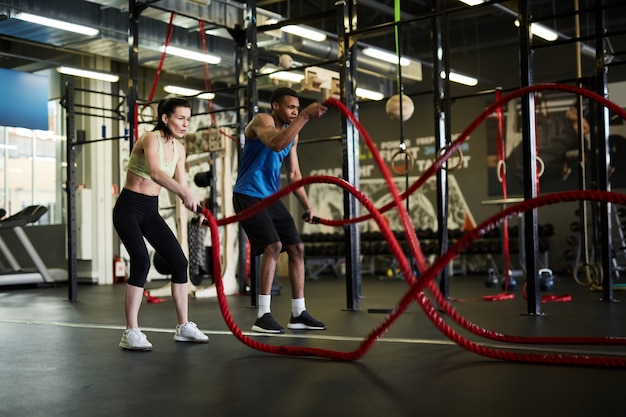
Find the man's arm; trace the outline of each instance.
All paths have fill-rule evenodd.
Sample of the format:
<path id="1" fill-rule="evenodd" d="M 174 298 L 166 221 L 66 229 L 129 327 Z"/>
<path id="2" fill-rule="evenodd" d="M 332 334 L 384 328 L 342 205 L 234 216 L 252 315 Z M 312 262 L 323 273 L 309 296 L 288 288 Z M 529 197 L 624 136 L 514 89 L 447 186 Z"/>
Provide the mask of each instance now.
<path id="1" fill-rule="evenodd" d="M 274 151 L 279 152 L 290 144 L 296 137 L 309 120 L 319 118 L 326 113 L 327 107 L 317 103 L 312 103 L 299 113 L 295 120 L 289 124 L 287 128 L 278 131 L 274 125 L 274 120 L 269 114 L 261 113 L 256 115 L 246 128 L 244 133 L 246 137 L 252 139 L 257 138 L 263 142 L 266 146 Z"/>
<path id="2" fill-rule="evenodd" d="M 299 164 L 299 160 L 297 152 L 297 138 L 289 153 L 285 159 L 284 164 L 287 176 L 287 180 L 289 184 L 296 182 L 302 179 L 302 176 Z M 304 187 L 300 187 L 294 190 L 294 194 L 304 209 L 305 213 L 304 221 L 311 222 L 315 216 Z"/>

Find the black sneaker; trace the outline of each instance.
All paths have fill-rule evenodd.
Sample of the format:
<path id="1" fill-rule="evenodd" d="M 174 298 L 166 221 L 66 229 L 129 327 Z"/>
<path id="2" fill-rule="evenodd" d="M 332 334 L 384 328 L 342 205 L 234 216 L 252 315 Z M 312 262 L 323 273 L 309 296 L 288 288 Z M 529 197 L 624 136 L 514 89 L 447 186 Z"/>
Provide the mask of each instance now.
<path id="1" fill-rule="evenodd" d="M 326 330 L 326 325 L 312 317 L 305 309 L 299 316 L 295 317 L 292 315 L 289 323 L 287 327 L 291 329 L 302 330 Z"/>
<path id="2" fill-rule="evenodd" d="M 270 333 L 281 334 L 285 332 L 285 330 L 273 317 L 271 313 L 265 313 L 263 316 L 257 319 L 252 327 L 252 331 L 263 333 Z"/>

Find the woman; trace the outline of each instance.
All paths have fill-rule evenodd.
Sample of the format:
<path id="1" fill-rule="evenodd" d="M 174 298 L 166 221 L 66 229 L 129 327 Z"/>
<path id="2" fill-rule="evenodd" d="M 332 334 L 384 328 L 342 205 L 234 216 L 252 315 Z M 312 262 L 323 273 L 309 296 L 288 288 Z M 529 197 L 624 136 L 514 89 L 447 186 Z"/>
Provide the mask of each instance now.
<path id="1" fill-rule="evenodd" d="M 150 267 L 150 260 L 144 237 L 164 259 L 171 269 L 171 289 L 178 321 L 174 337 L 176 341 L 208 343 L 208 337 L 197 328 L 196 324 L 188 320 L 188 262 L 176 237 L 158 211 L 158 195 L 163 187 L 180 197 L 186 208 L 195 212 L 201 201 L 188 188 L 185 171 L 185 148 L 178 139 L 184 137 L 191 115 L 190 101 L 180 98 L 170 98 L 159 103 L 157 124 L 153 131 L 147 133 L 135 144 L 128 163 L 126 182 L 113 209 L 113 220 L 115 228 L 130 256 L 130 272 L 125 291 L 126 329 L 119 344 L 121 348 L 132 350 L 152 350 L 152 345 L 140 330 L 138 323 L 138 314 L 143 297 L 144 287 Z"/>

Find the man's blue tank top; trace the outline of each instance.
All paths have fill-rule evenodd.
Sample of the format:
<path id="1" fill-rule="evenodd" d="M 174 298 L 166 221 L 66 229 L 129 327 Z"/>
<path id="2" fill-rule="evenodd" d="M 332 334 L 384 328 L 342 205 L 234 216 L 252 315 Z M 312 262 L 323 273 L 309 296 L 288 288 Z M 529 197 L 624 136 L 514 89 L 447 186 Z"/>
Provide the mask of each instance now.
<path id="1" fill-rule="evenodd" d="M 242 153 L 238 175 L 233 191 L 242 194 L 261 199 L 265 198 L 277 192 L 281 186 L 280 174 L 283 161 L 288 154 L 293 145 L 293 141 L 284 149 L 278 152 L 273 151 L 262 143 L 258 138 L 254 140 L 246 140 Z"/>

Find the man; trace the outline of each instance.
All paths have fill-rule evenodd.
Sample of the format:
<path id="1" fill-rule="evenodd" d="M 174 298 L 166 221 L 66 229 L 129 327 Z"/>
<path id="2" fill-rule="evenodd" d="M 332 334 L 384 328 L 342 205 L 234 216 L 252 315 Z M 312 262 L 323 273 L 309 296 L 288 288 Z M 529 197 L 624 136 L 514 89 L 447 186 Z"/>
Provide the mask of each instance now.
<path id="1" fill-rule="evenodd" d="M 298 134 L 309 120 L 319 118 L 326 113 L 327 107 L 315 102 L 299 112 L 299 101 L 297 93 L 290 88 L 282 87 L 274 91 L 270 99 L 272 114 L 260 113 L 255 116 L 246 127 L 244 132 L 246 140 L 241 159 L 238 177 L 234 188 L 233 203 L 236 212 L 240 212 L 277 192 L 281 187 L 280 172 L 283 165 L 286 167 L 288 183 L 292 183 L 302 179 L 297 152 Z M 306 311 L 304 293 L 305 270 L 304 263 L 304 246 L 300 238 L 292 216 L 281 202 L 278 201 L 257 214 L 242 221 L 242 226 L 251 244 L 253 255 L 262 255 L 259 278 L 260 282 L 257 319 L 252 327 L 253 331 L 265 333 L 284 333 L 284 329 L 274 318 L 271 313 L 271 290 L 280 253 L 286 251 L 288 255 L 288 270 L 292 293 L 292 312 L 288 327 L 292 329 L 326 330 L 325 324 L 315 319 Z M 305 221 L 310 222 L 314 216 L 305 189 L 301 187 L 293 192 L 305 210 Z"/>

